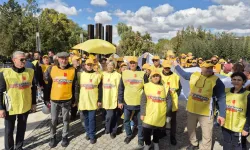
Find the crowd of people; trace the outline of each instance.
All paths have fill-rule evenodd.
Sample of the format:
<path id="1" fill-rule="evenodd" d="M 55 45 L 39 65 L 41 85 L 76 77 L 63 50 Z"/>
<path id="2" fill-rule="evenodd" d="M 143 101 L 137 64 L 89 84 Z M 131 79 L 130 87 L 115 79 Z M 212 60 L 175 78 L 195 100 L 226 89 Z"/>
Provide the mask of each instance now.
<path id="1" fill-rule="evenodd" d="M 187 127 L 190 144 L 186 149 L 189 150 L 212 150 L 212 132 L 214 125 L 221 126 L 223 138 L 223 149 L 228 150 L 233 148 L 239 150 L 246 150 L 246 138 L 249 134 L 250 114 L 250 97 L 249 86 L 245 84 L 250 77 L 250 65 L 242 60 L 234 64 L 229 60 L 220 59 L 216 54 L 210 60 L 204 60 L 201 58 L 195 58 L 192 53 L 182 54 L 177 58 L 173 52 L 167 53 L 167 57 L 161 62 L 161 58 L 157 56 L 152 57 L 153 65 L 147 64 L 148 53 L 145 53 L 142 59 L 142 67 L 138 67 L 138 58 L 134 56 L 114 58 L 115 57 L 99 57 L 92 54 L 81 54 L 76 50 L 69 52 L 60 52 L 55 55 L 53 51 L 49 51 L 48 55 L 43 55 L 39 52 L 30 53 L 26 53 L 19 51 L 14 52 L 12 56 L 13 67 L 1 69 L 0 74 L 0 118 L 5 118 L 5 150 L 22 149 L 27 122 L 28 114 L 36 111 L 36 98 L 38 89 L 43 92 L 45 107 L 51 115 L 50 138 L 49 146 L 52 148 L 56 146 L 58 140 L 56 138 L 59 113 L 63 120 L 62 141 L 61 143 L 62 147 L 67 147 L 70 143 L 68 138 L 70 121 L 78 119 L 78 114 L 80 114 L 80 119 L 86 132 L 86 139 L 92 144 L 97 143 L 96 134 L 96 116 L 97 110 L 102 112 L 103 118 L 105 125 L 105 134 L 110 134 L 111 139 L 116 138 L 117 133 L 118 121 L 122 118 L 126 137 L 123 141 L 127 144 L 131 142 L 134 130 L 131 126 L 138 128 L 138 148 L 149 150 L 152 146 L 155 150 L 159 150 L 159 141 L 166 133 L 166 126 L 170 128 L 170 142 L 173 146 L 177 144 L 176 136 L 178 104 L 178 98 L 181 92 L 182 88 L 180 77 L 189 80 L 190 88 L 186 109 L 187 113 Z M 230 77 L 232 82 L 233 88 L 225 88 L 225 86 L 217 74 Z M 202 142 L 200 143 L 196 136 L 197 123 L 200 124 L 202 131 Z M 192 67 L 199 67 L 202 72 L 186 72 L 184 68 L 190 68 Z M 13 134 L 17 117 L 17 132 L 15 145 Z"/>

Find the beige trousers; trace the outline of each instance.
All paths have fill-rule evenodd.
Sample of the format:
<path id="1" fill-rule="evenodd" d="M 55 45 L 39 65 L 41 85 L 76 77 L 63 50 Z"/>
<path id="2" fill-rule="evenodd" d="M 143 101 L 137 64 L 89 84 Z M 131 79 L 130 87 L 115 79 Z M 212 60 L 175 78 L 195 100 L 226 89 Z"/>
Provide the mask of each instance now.
<path id="1" fill-rule="evenodd" d="M 198 141 L 196 137 L 196 131 L 197 123 L 199 122 L 200 125 L 202 130 L 202 142 L 199 147 L 199 150 L 211 150 L 212 148 L 212 141 L 213 123 L 213 119 L 215 118 L 211 117 L 205 116 L 192 113 L 187 112 L 187 127 L 190 143 L 195 146 L 197 146 L 199 145 Z"/>

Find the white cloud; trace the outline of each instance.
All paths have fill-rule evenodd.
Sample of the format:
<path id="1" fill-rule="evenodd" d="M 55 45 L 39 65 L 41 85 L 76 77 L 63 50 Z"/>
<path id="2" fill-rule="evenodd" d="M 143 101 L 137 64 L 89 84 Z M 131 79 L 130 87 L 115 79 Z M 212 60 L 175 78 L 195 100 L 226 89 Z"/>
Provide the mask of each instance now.
<path id="1" fill-rule="evenodd" d="M 93 20 L 92 19 L 90 16 L 86 18 L 89 20 Z"/>
<path id="2" fill-rule="evenodd" d="M 189 25 L 193 25 L 195 27 L 201 26 L 207 28 L 211 28 L 219 30 L 232 30 L 233 33 L 237 31 L 232 29 L 243 29 L 241 30 L 249 29 L 250 25 L 250 20 L 249 16 L 250 12 L 250 6 L 242 2 L 234 5 L 213 5 L 208 7 L 208 9 L 190 8 L 173 12 L 173 7 L 167 4 L 165 4 L 155 8 L 151 8 L 146 6 L 143 6 L 134 12 L 128 10 L 124 12 L 118 9 L 113 14 L 118 17 L 120 21 L 124 22 L 128 25 L 132 26 L 134 31 L 138 31 L 143 33 L 147 32 L 151 33 L 153 39 L 156 40 L 163 37 L 169 38 L 173 37 L 176 32 L 177 31 Z"/>
<path id="3" fill-rule="evenodd" d="M 212 0 L 213 2 L 224 5 L 230 5 L 237 4 L 242 1 L 240 0 Z"/>
<path id="4" fill-rule="evenodd" d="M 107 5 L 107 1 L 105 0 L 91 0 L 91 5 L 98 6 L 106 6 Z"/>
<path id="5" fill-rule="evenodd" d="M 40 7 L 41 8 L 47 8 L 54 9 L 59 12 L 62 13 L 63 13 L 69 16 L 75 15 L 79 14 L 78 13 L 77 9 L 73 6 L 69 7 L 71 6 L 69 6 L 65 3 L 60 0 L 56 0 L 52 1 L 49 1 L 46 3 L 41 4 Z"/>
<path id="6" fill-rule="evenodd" d="M 90 8 L 86 8 L 86 10 L 88 13 L 92 13 L 94 11 Z"/>
<path id="7" fill-rule="evenodd" d="M 106 11 L 104 11 L 96 13 L 95 18 L 94 19 L 96 23 L 101 23 L 106 24 L 112 22 L 112 19 L 111 14 Z"/>
<path id="8" fill-rule="evenodd" d="M 154 10 L 156 14 L 165 16 L 166 15 L 170 15 L 168 14 L 174 11 L 174 8 L 168 4 L 163 4 L 165 5 L 161 5 L 154 9 Z"/>
<path id="9" fill-rule="evenodd" d="M 84 30 L 87 30 L 87 25 L 85 24 L 83 24 L 82 27 Z"/>

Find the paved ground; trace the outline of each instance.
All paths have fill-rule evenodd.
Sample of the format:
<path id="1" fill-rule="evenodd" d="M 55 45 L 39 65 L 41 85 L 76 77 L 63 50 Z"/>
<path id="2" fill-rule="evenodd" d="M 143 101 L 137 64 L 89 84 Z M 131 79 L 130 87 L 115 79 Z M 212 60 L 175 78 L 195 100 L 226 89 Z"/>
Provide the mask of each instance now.
<path id="1" fill-rule="evenodd" d="M 137 136 L 127 146 L 123 141 L 125 137 L 125 133 L 120 132 L 120 133 L 116 138 L 112 140 L 109 136 L 104 134 L 104 129 L 101 123 L 101 116 L 97 116 L 97 135 L 98 139 L 96 144 L 92 145 L 87 141 L 85 139 L 85 132 L 81 125 L 81 123 L 79 119 L 75 121 L 70 123 L 70 131 L 69 135 L 70 141 L 70 145 L 66 148 L 61 147 L 60 138 L 61 140 L 61 135 L 62 123 L 58 127 L 58 133 L 57 135 L 58 143 L 57 147 L 52 150 L 64 150 L 62 149 L 71 150 L 77 150 L 75 149 L 84 150 L 131 150 L 136 148 L 137 144 Z M 181 150 L 185 149 L 188 145 L 188 139 L 186 127 L 186 115 L 185 108 L 186 102 L 181 100 L 180 105 L 180 109 L 178 113 L 178 119 L 177 134 L 178 146 L 171 146 L 169 140 L 169 133 L 165 138 L 161 139 L 160 144 L 160 149 L 163 150 L 167 149 L 168 150 Z M 26 140 L 24 144 L 24 149 L 27 150 L 31 149 L 40 150 L 45 150 L 50 149 L 48 145 L 49 141 L 49 122 L 50 124 L 49 118 L 51 117 L 43 115 L 47 118 L 43 122 L 38 125 L 36 129 L 31 133 L 26 136 Z M 221 139 L 221 132 L 219 128 L 215 128 L 214 131 L 213 144 L 214 142 L 213 150 L 221 150 L 222 148 L 220 143 Z M 201 135 L 200 133 L 202 129 L 198 128 L 197 137 L 201 140 Z M 121 132 L 121 126 L 120 129 Z"/>

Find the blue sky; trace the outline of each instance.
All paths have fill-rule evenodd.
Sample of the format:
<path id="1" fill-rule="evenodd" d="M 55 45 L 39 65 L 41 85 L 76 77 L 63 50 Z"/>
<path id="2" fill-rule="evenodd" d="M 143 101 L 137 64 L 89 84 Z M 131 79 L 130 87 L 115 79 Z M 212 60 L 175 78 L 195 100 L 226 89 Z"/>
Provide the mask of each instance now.
<path id="1" fill-rule="evenodd" d="M 155 42 L 161 38 L 171 38 L 175 36 L 177 31 L 189 25 L 192 25 L 196 27 L 201 26 L 214 32 L 222 32 L 222 31 L 234 33 L 240 36 L 246 35 L 250 35 L 250 0 L 37 0 L 40 8 L 52 8 L 62 13 L 65 13 L 71 19 L 84 28 L 86 28 L 87 24 L 93 24 L 97 23 L 110 24 L 114 25 L 113 33 L 114 41 L 117 44 L 119 40 L 115 26 L 119 22 L 123 22 L 132 27 L 134 31 L 139 31 L 143 33 L 149 32 Z M 0 0 L 1 5 L 6 0 Z M 18 0 L 20 3 L 26 0 Z"/>

